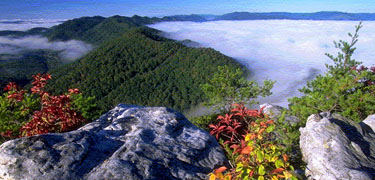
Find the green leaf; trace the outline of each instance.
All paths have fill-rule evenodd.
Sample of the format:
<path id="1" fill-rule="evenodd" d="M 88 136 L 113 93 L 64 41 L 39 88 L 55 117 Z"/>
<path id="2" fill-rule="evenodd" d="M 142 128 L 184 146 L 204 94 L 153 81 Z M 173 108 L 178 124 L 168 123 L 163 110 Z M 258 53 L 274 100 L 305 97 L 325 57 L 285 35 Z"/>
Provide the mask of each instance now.
<path id="1" fill-rule="evenodd" d="M 267 127 L 266 132 L 267 130 L 267 134 L 268 133 L 272 132 L 275 128 L 275 127 L 274 123 L 273 125 Z"/>
<path id="2" fill-rule="evenodd" d="M 265 169 L 263 165 L 260 165 L 258 168 L 258 174 L 262 176 L 265 175 L 266 171 L 265 173 Z"/>
<path id="3" fill-rule="evenodd" d="M 257 156 L 257 160 L 258 162 L 262 162 L 264 159 L 264 152 L 260 150 L 258 150 L 256 154 Z"/>
<path id="4" fill-rule="evenodd" d="M 282 160 L 279 159 L 275 161 L 275 165 L 277 169 L 278 168 L 284 167 L 284 164 Z"/>

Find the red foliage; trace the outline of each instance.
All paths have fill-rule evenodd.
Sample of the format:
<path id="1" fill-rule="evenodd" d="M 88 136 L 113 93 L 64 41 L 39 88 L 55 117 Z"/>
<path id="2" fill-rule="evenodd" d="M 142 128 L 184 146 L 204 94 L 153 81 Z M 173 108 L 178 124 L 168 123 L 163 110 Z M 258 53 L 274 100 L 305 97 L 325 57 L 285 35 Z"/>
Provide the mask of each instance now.
<path id="1" fill-rule="evenodd" d="M 355 66 L 350 69 L 357 71 L 359 73 L 363 71 L 368 71 L 372 73 L 374 76 L 375 74 L 375 67 L 372 67 L 368 68 L 363 65 L 362 65 L 359 67 Z M 368 86 L 375 85 L 375 80 L 373 79 L 362 79 L 361 82 L 366 86 Z"/>
<path id="2" fill-rule="evenodd" d="M 51 79 L 51 75 L 49 74 L 43 74 L 43 75 L 39 73 L 40 74 L 34 75 L 33 74 L 34 81 L 32 83 L 33 87 L 31 88 L 31 92 L 34 94 L 40 94 L 38 95 L 42 96 L 46 93 L 48 92 L 43 91 L 43 89 L 47 83 L 47 80 Z"/>
<path id="3" fill-rule="evenodd" d="M 6 91 L 8 91 L 8 96 L 6 97 L 10 100 L 14 100 L 18 102 L 22 101 L 23 99 L 23 95 L 24 97 L 25 92 L 24 90 L 20 90 L 18 86 L 13 82 L 11 82 L 3 89 Z"/>
<path id="4" fill-rule="evenodd" d="M 13 82 L 10 82 L 4 89 L 4 91 L 8 91 L 17 90 L 19 89 L 17 85 Z"/>
<path id="5" fill-rule="evenodd" d="M 211 135 L 215 135 L 216 139 L 223 139 L 225 144 L 236 144 L 240 143 L 243 138 L 242 136 L 248 133 L 249 126 L 251 125 L 251 121 L 257 118 L 263 118 L 262 110 L 258 111 L 259 110 L 250 110 L 246 108 L 243 104 L 233 104 L 234 108 L 229 113 L 224 116 L 218 116 L 217 120 L 218 120 L 217 124 L 209 124 L 209 128 L 213 129 L 210 132 Z"/>
<path id="6" fill-rule="evenodd" d="M 34 76 L 33 75 L 34 81 L 32 82 L 33 86 L 31 89 L 32 94 L 36 94 L 40 96 L 41 110 L 39 111 L 34 111 L 32 118 L 32 120 L 23 125 L 20 129 L 22 136 L 31 136 L 35 135 L 48 133 L 53 132 L 64 132 L 73 130 L 77 128 L 81 125 L 86 121 L 83 117 L 72 109 L 71 100 L 71 95 L 80 93 L 78 89 L 69 89 L 69 94 L 56 96 L 52 96 L 44 90 L 45 85 L 47 84 L 47 80 L 51 79 L 51 75 L 47 74 L 38 74 Z M 14 83 L 9 83 L 5 89 L 12 93 L 7 97 L 10 99 L 14 99 L 21 102 L 25 91 L 19 90 L 18 86 Z M 13 132 L 7 132 L 3 135 L 8 135 Z"/>

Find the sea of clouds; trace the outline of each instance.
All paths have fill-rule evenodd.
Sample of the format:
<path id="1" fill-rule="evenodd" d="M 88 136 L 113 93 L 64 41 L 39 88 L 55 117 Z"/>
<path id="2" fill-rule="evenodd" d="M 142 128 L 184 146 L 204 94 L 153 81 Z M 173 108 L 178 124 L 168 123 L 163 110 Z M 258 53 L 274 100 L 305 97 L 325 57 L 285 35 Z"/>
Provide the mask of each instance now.
<path id="1" fill-rule="evenodd" d="M 44 49 L 60 51 L 59 56 L 65 60 L 72 61 L 84 55 L 92 49 L 92 46 L 81 41 L 76 40 L 72 40 L 64 42 L 59 41 L 49 42 L 47 38 L 39 36 L 29 36 L 20 38 L 2 37 L 0 35 L 0 46 L 3 48 L 0 48 L 0 54 L 18 54 L 24 51 L 31 50 Z"/>
<path id="2" fill-rule="evenodd" d="M 48 28 L 61 23 L 65 21 L 64 19 L 30 19 L 26 20 L 20 19 L 0 19 L 0 31 L 7 30 L 12 30 L 23 31 L 36 27 L 43 27 Z"/>
<path id="3" fill-rule="evenodd" d="M 18 38 L 4 36 L 0 36 L 0 54 L 18 54 L 24 52 L 24 51 L 42 49 L 55 50 L 60 52 L 59 55 L 63 60 L 72 61 L 78 59 L 92 50 L 92 45 L 76 40 L 64 41 L 66 42 L 58 41 L 50 42 L 47 38 L 40 36 L 30 36 Z M 48 28 L 59 24 L 63 22 L 63 20 L 51 20 L 38 19 L 34 20 L 0 20 L 0 31 L 5 30 L 12 30 L 25 31 L 32 28 L 39 27 L 44 27 Z"/>
<path id="4" fill-rule="evenodd" d="M 344 40 L 351 40 L 348 36 L 348 32 L 354 32 L 355 27 L 360 22 L 348 21 L 314 21 L 272 20 L 256 20 L 254 21 L 216 21 L 200 23 L 190 22 L 167 22 L 151 25 L 150 27 L 163 31 L 165 36 L 173 39 L 180 40 L 189 39 L 193 41 L 198 42 L 201 46 L 214 48 L 224 54 L 234 58 L 242 64 L 246 66 L 251 72 L 249 79 L 254 79 L 260 82 L 265 79 L 269 79 L 277 81 L 273 89 L 273 95 L 260 101 L 281 105 L 287 107 L 287 99 L 296 96 L 302 96 L 298 89 L 304 86 L 308 80 L 312 80 L 317 74 L 325 72 L 325 63 L 332 63 L 324 53 L 330 53 L 336 55 L 338 51 L 334 46 L 333 41 Z M 364 27 L 360 31 L 359 41 L 356 45 L 357 49 L 354 55 L 355 59 L 361 61 L 367 66 L 375 64 L 375 22 L 363 22 Z"/>

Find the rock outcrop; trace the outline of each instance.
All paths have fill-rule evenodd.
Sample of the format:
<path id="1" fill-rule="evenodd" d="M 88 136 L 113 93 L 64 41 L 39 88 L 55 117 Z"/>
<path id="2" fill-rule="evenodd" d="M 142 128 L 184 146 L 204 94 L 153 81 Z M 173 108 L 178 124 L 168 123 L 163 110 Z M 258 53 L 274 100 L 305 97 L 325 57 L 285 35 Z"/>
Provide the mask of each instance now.
<path id="1" fill-rule="evenodd" d="M 225 165 L 227 161 L 223 152 L 216 140 L 206 132 L 193 125 L 181 114 L 167 108 L 151 107 L 140 107 L 124 105 L 119 105 L 97 120 L 75 131 L 66 133 L 41 135 L 17 139 L 6 142 L 0 146 L 0 179 L 33 180 L 37 179 L 50 180 L 68 180 L 85 179 L 89 180 L 108 179 L 115 180 L 190 179 L 204 179 L 206 175 L 219 165 Z"/>
<path id="2" fill-rule="evenodd" d="M 283 108 L 283 107 L 266 103 L 261 105 L 260 104 L 260 109 L 261 107 L 263 113 L 268 115 L 271 119 L 276 120 L 277 120 L 282 116 L 283 112 L 287 110 L 288 109 Z M 301 121 L 295 116 L 286 115 L 285 117 L 284 115 L 284 121 L 290 124 L 295 124 Z"/>
<path id="3" fill-rule="evenodd" d="M 309 179 L 320 180 L 371 180 L 375 179 L 375 132 L 374 134 L 375 115 L 371 116 L 361 123 L 356 123 L 350 120 L 344 118 L 336 114 L 332 115 L 328 113 L 322 113 L 319 115 L 311 115 L 308 119 L 305 128 L 301 128 L 300 145 L 304 160 L 307 164 L 306 171 L 306 175 Z"/>

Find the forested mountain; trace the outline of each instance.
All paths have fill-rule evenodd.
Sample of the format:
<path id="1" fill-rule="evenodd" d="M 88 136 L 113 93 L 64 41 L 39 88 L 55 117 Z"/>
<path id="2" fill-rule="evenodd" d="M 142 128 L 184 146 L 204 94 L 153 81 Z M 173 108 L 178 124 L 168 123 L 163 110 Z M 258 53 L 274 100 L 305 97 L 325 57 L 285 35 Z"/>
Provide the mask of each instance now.
<path id="1" fill-rule="evenodd" d="M 61 41 L 71 40 L 72 39 L 81 40 L 92 44 L 99 45 L 104 42 L 118 37 L 122 34 L 126 32 L 135 27 L 138 27 L 146 24 L 150 24 L 159 19 L 156 18 L 152 18 L 137 16 L 130 17 L 114 16 L 107 18 L 97 16 L 93 17 L 86 17 L 70 20 L 58 25 L 51 28 L 45 33 L 43 35 L 49 38 L 49 40 L 54 41 L 58 40 Z"/>
<path id="2" fill-rule="evenodd" d="M 167 106 L 179 110 L 183 110 L 202 101 L 202 95 L 199 85 L 205 83 L 217 69 L 217 66 L 227 64 L 232 68 L 241 67 L 233 60 L 212 49 L 204 48 L 189 48 L 180 43 L 161 37 L 157 35 L 158 31 L 144 27 L 130 30 L 115 40 L 106 42 L 83 58 L 73 63 L 66 65 L 51 72 L 54 79 L 50 82 L 49 90 L 55 93 L 60 93 L 65 91 L 69 88 L 78 88 L 87 96 L 95 96 L 99 107 L 104 111 L 119 103 L 124 103 L 153 106 Z"/>
<path id="3" fill-rule="evenodd" d="M 94 49 L 88 54 L 72 63 L 60 67 L 51 71 L 53 78 L 49 84 L 48 90 L 53 93 L 60 94 L 71 88 L 79 88 L 87 96 L 95 96 L 97 105 L 103 112 L 120 103 L 125 103 L 152 106 L 167 106 L 179 110 L 185 110 L 202 101 L 202 93 L 200 89 L 200 84 L 206 83 L 218 66 L 227 64 L 232 68 L 242 67 L 232 59 L 212 49 L 187 47 L 183 43 L 167 39 L 159 36 L 159 31 L 149 28 L 143 25 L 164 21 L 182 20 L 203 21 L 200 16 L 191 15 L 187 16 L 178 16 L 159 18 L 151 18 L 138 16 L 128 17 L 115 16 L 107 18 L 98 16 L 92 17 L 84 17 L 67 21 L 61 24 L 48 29 L 42 28 L 34 29 L 24 32 L 1 32 L 6 36 L 20 37 L 33 34 L 46 37 L 51 41 L 57 41 L 80 40 L 95 45 Z M 4 73 L 13 77 L 6 78 L 24 83 L 31 78 L 31 74 L 52 69 L 57 66 L 48 66 L 49 59 L 44 57 L 38 57 L 40 61 L 19 56 L 20 60 L 8 59 L 2 68 L 9 70 Z M 8 73 L 12 66 L 18 68 L 23 67 L 30 67 L 24 71 L 17 69 L 16 74 Z M 50 56 L 51 60 L 56 60 L 56 56 Z"/>
<path id="4" fill-rule="evenodd" d="M 0 36 L 4 36 L 17 37 L 21 37 L 35 35 L 40 35 L 44 33 L 48 30 L 48 28 L 38 27 L 37 28 L 33 28 L 29 30 L 25 31 L 12 31 L 8 30 L 4 31 L 0 31 Z"/>
<path id="5" fill-rule="evenodd" d="M 74 39 L 77 40 L 81 40 L 93 44 L 98 45 L 103 42 L 117 37 L 132 28 L 154 23 L 168 21 L 190 21 L 201 22 L 206 21 L 206 18 L 198 15 L 185 15 L 167 16 L 160 18 L 154 17 L 152 18 L 135 15 L 131 17 L 118 16 L 114 16 L 107 18 L 99 16 L 89 17 L 83 17 L 70 20 L 64 22 L 64 23 L 54 26 L 50 28 L 34 28 L 27 31 L 0 31 L 0 36 L 7 36 L 20 37 L 32 35 L 38 35 L 47 37 L 50 41 L 65 41 Z"/>
<path id="6" fill-rule="evenodd" d="M 200 15 L 196 15 L 192 14 L 193 15 L 180 15 L 170 16 L 166 16 L 160 19 L 160 21 L 187 21 L 200 22 L 204 22 L 208 20 L 204 17 Z"/>
<path id="7" fill-rule="evenodd" d="M 368 21 L 374 21 L 375 19 L 375 13 L 350 13 L 331 11 L 321 11 L 323 12 L 309 13 L 299 13 L 277 12 L 261 13 L 239 12 L 229 13 L 215 18 L 214 20 L 257 20 L 278 19 L 301 20 L 354 20 L 359 21 L 357 20 Z"/>
<path id="8" fill-rule="evenodd" d="M 46 37 L 51 41 L 81 40 L 85 42 L 99 46 L 105 41 L 109 41 L 119 37 L 124 33 L 134 28 L 139 27 L 145 24 L 148 24 L 161 19 L 136 16 L 130 17 L 115 16 L 108 18 L 97 16 L 93 17 L 85 17 L 69 20 L 59 25 L 49 28 L 34 28 L 27 31 L 0 31 L 0 36 L 5 36 L 8 38 L 21 38 L 27 36 L 42 36 Z M 0 54 L 0 85 L 1 91 L 5 84 L 12 81 L 22 85 L 29 83 L 33 74 L 44 73 L 58 66 L 49 66 L 48 64 L 52 63 L 61 65 L 63 61 L 56 52 L 45 50 L 28 50 L 21 53 L 14 54 Z M 12 45 L 6 44 L 0 44 L 0 47 L 8 48 Z"/>

